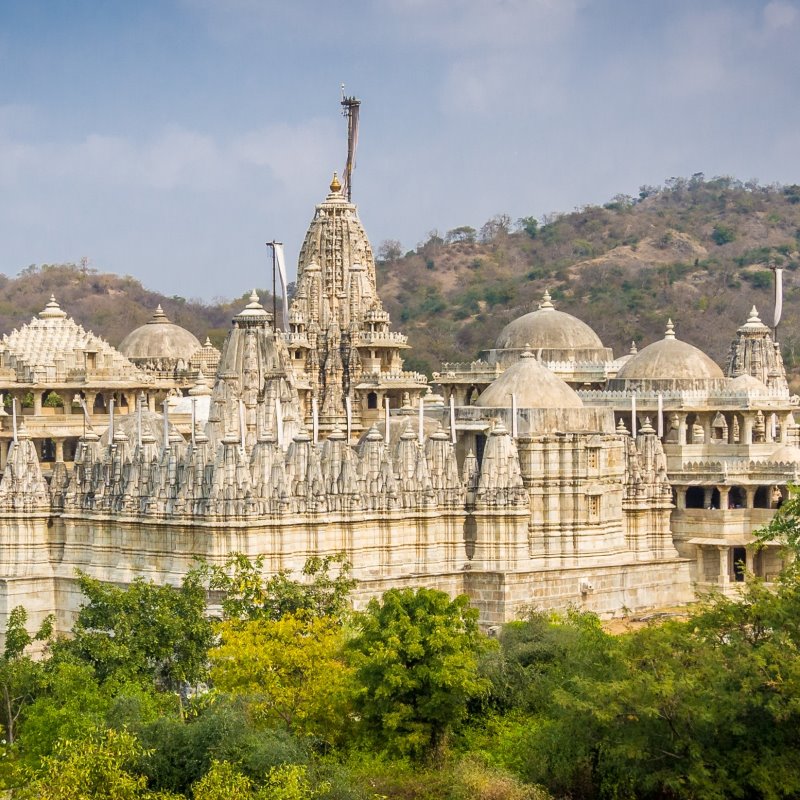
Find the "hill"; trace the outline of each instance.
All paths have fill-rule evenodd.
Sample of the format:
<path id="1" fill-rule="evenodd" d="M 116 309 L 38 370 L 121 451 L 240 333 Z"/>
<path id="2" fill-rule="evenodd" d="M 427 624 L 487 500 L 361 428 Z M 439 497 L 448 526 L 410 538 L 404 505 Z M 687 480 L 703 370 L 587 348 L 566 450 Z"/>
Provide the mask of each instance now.
<path id="1" fill-rule="evenodd" d="M 773 321 L 773 280 L 769 264 L 784 267 L 784 314 L 778 331 L 786 364 L 800 387 L 800 186 L 762 186 L 729 178 L 704 179 L 700 173 L 689 179 L 671 179 L 662 187 L 642 186 L 638 197 L 618 196 L 602 206 L 587 206 L 567 214 L 549 214 L 539 221 L 529 216 L 514 222 L 500 214 L 477 229 L 466 225 L 441 234 L 434 230 L 413 250 L 403 254 L 399 242 L 385 241 L 377 248 L 379 291 L 396 328 L 408 334 L 412 349 L 406 365 L 430 374 L 444 361 L 469 361 L 492 344 L 506 323 L 534 308 L 547 288 L 558 308 L 585 320 L 617 355 L 627 352 L 633 339 L 641 347 L 662 337 L 668 316 L 674 320 L 678 336 L 700 347 L 722 364 L 730 342 L 754 303 L 767 325 Z M 248 292 L 228 302 L 206 304 L 146 289 L 135 278 L 98 272 L 83 265 L 33 265 L 13 279 L 0 274 L 0 332 L 11 331 L 41 311 L 52 292 L 72 317 L 116 346 L 131 329 L 146 322 L 159 302 L 172 320 L 220 347 L 234 314 L 247 302 Z M 260 290 L 266 303 L 270 293 Z"/>
<path id="2" fill-rule="evenodd" d="M 148 321 L 159 303 L 171 321 L 193 332 L 202 342 L 208 335 L 216 346 L 220 347 L 229 329 L 231 319 L 248 301 L 250 290 L 232 301 L 206 304 L 176 296 L 169 297 L 143 287 L 139 281 L 131 277 L 99 272 L 84 265 L 65 264 L 26 267 L 15 279 L 0 274 L 0 335 L 26 323 L 43 309 L 51 294 L 55 295 L 62 308 L 80 324 L 117 346 L 130 331 Z M 261 302 L 270 302 L 268 291 L 260 289 Z"/>
<path id="3" fill-rule="evenodd" d="M 558 308 L 585 320 L 618 355 L 627 352 L 633 339 L 641 347 L 663 336 L 666 320 L 672 316 L 679 337 L 699 346 L 718 362 L 723 362 L 730 342 L 754 303 L 767 325 L 773 322 L 773 278 L 768 264 L 784 267 L 784 314 L 778 331 L 787 367 L 798 373 L 800 361 L 800 186 L 762 186 L 729 178 L 706 180 L 699 174 L 689 179 L 671 179 L 664 187 L 643 186 L 638 197 L 618 196 L 603 206 L 588 206 L 567 214 L 552 214 L 539 221 L 529 217 L 513 222 L 504 214 L 490 219 L 479 231 L 467 225 L 441 234 L 434 230 L 416 249 L 401 256 L 397 242 L 385 242 L 378 248 L 380 293 L 397 327 L 407 333 L 414 348 L 408 365 L 430 373 L 442 361 L 473 360 L 481 350 L 492 345 L 505 323 L 536 307 L 544 290 L 548 288 Z"/>

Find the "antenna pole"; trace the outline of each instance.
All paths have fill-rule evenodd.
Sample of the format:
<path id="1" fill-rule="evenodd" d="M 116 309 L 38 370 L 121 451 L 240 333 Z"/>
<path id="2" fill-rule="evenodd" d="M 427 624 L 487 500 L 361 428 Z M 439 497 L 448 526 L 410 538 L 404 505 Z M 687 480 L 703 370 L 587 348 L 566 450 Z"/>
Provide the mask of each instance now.
<path id="1" fill-rule="evenodd" d="M 355 97 L 344 95 L 344 86 L 342 83 L 342 98 L 341 103 L 343 116 L 347 117 L 348 133 L 348 145 L 347 160 L 343 175 L 344 190 L 349 203 L 352 199 L 352 172 L 355 166 L 355 156 L 358 140 L 359 112 L 361 101 Z"/>
<path id="2" fill-rule="evenodd" d="M 277 315 L 276 292 L 276 245 L 279 244 L 275 239 L 266 243 L 267 247 L 271 248 L 272 254 L 272 290 L 273 312 L 273 331 L 277 331 Z"/>

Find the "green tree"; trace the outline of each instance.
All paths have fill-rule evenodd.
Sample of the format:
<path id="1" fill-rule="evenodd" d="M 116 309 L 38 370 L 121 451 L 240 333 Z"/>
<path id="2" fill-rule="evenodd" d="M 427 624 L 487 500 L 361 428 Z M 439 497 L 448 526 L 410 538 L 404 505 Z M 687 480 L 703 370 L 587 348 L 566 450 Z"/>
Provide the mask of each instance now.
<path id="1" fill-rule="evenodd" d="M 142 754 L 141 748 L 134 736 L 126 732 L 107 731 L 104 736 L 76 741 L 65 740 L 60 742 L 54 754 L 46 758 L 43 767 L 32 779 L 24 789 L 17 790 L 14 796 L 24 800 L 180 800 L 177 796 L 151 792 L 147 790 L 145 777 L 135 772 L 135 766 Z"/>
<path id="2" fill-rule="evenodd" d="M 479 631 L 477 625 L 478 612 L 470 607 L 466 595 L 453 600 L 444 592 L 423 588 L 387 591 L 381 600 L 373 599 L 357 620 L 358 632 L 350 644 L 359 687 L 354 700 L 365 732 L 372 741 L 391 752 L 418 757 L 439 755 L 448 737 L 466 718 L 469 701 L 488 690 L 488 681 L 478 674 L 478 656 L 492 644 Z"/>
<path id="3" fill-rule="evenodd" d="M 278 620 L 284 615 L 302 613 L 307 616 L 342 619 L 349 608 L 349 595 L 357 582 L 350 577 L 350 566 L 343 554 L 321 557 L 312 557 L 307 560 L 302 571 L 303 580 L 292 580 L 290 571 L 283 570 L 267 578 L 264 572 L 264 556 L 250 558 L 240 553 L 233 553 L 223 566 L 204 566 L 196 574 L 208 574 L 210 588 L 224 592 L 222 604 L 224 618 L 234 620 L 261 619 Z"/>
<path id="4" fill-rule="evenodd" d="M 179 587 L 163 586 L 137 578 L 127 587 L 121 588 L 81 575 L 79 585 L 87 600 L 81 608 L 72 632 L 74 637 L 62 645 L 63 649 L 91 665 L 102 682 L 112 678 L 121 682 L 136 680 L 148 682 L 162 689 L 176 691 L 187 685 L 199 683 L 205 676 L 207 650 L 212 642 L 212 627 L 206 616 L 206 591 L 197 572 L 190 572 Z"/>
<path id="5" fill-rule="evenodd" d="M 34 636 L 29 634 L 26 627 L 27 619 L 27 612 L 23 606 L 16 606 L 10 613 L 7 625 L 4 651 L 0 666 L 0 691 L 2 695 L 0 714 L 6 738 L 11 745 L 15 743 L 17 723 L 23 711 L 33 698 L 41 681 L 42 664 L 33 660 L 25 651 L 36 641 L 47 642 L 52 638 L 54 617 L 48 616 Z"/>
<path id="6" fill-rule="evenodd" d="M 729 243 L 735 240 L 736 236 L 736 232 L 732 227 L 721 224 L 716 224 L 713 228 L 711 238 L 719 246 Z"/>
<path id="7" fill-rule="evenodd" d="M 245 698 L 250 714 L 267 727 L 283 727 L 296 734 L 312 735 L 329 743 L 346 730 L 347 706 L 351 691 L 351 671 L 343 659 L 343 644 L 341 627 L 337 621 L 329 617 L 306 616 L 286 614 L 278 620 L 260 618 L 243 621 L 233 620 L 221 623 L 218 629 L 220 644 L 209 652 L 212 682 L 216 689 L 231 696 Z"/>

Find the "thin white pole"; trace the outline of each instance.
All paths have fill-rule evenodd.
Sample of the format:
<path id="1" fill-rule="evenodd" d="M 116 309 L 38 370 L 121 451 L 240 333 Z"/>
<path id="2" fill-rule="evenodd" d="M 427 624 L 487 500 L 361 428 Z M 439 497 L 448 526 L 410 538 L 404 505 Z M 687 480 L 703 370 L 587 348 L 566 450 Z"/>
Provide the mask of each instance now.
<path id="1" fill-rule="evenodd" d="M 637 430 L 636 409 L 636 392 L 634 391 L 631 396 L 631 436 L 635 439 Z"/>
<path id="2" fill-rule="evenodd" d="M 169 430 L 168 407 L 168 402 L 166 398 L 162 403 L 163 413 L 163 445 L 165 450 L 167 450 L 169 446 Z"/>
<path id="3" fill-rule="evenodd" d="M 390 442 L 390 399 L 388 396 L 384 398 L 384 414 L 385 432 L 384 439 L 387 444 Z"/>
<path id="4" fill-rule="evenodd" d="M 142 395 L 138 393 L 137 398 L 137 444 L 140 449 L 142 445 Z"/>
<path id="5" fill-rule="evenodd" d="M 313 442 L 316 446 L 319 441 L 319 414 L 317 398 L 312 398 L 312 420 Z"/>
<path id="6" fill-rule="evenodd" d="M 511 397 L 512 403 L 512 427 L 511 434 L 513 439 L 516 439 L 518 435 L 517 410 L 517 405 L 516 394 L 512 393 Z"/>
<path id="7" fill-rule="evenodd" d="M 278 445 L 283 448 L 283 425 L 282 408 L 280 398 L 276 397 L 275 401 L 276 421 L 276 433 Z"/>
<path id="8" fill-rule="evenodd" d="M 240 398 L 239 403 L 239 419 L 240 435 L 240 439 L 242 450 L 246 449 L 245 448 L 245 413 L 244 402 Z"/>
<path id="9" fill-rule="evenodd" d="M 195 436 L 196 418 L 196 398 L 192 397 L 191 400 L 191 442 L 193 449 L 196 444 Z"/>
<path id="10" fill-rule="evenodd" d="M 16 399 L 16 398 L 12 396 L 12 414 L 13 436 L 13 441 L 17 442 L 18 438 L 17 427 Z"/>
<path id="11" fill-rule="evenodd" d="M 418 441 L 421 446 L 424 442 L 424 398 L 420 397 L 419 401 L 418 414 Z"/>
<path id="12" fill-rule="evenodd" d="M 455 408 L 455 401 L 454 394 L 451 393 L 449 398 L 450 414 L 450 427 L 451 443 L 456 445 L 456 431 Z"/>
<path id="13" fill-rule="evenodd" d="M 109 445 L 113 445 L 114 435 L 114 408 L 115 402 L 113 396 L 109 401 Z"/>
<path id="14" fill-rule="evenodd" d="M 659 438 L 663 438 L 664 433 L 663 406 L 663 395 L 660 391 L 658 394 L 658 409 L 657 432 Z"/>
<path id="15" fill-rule="evenodd" d="M 350 443 L 352 426 L 352 410 L 351 399 L 348 395 L 345 399 L 346 413 L 347 442 L 348 444 Z"/>

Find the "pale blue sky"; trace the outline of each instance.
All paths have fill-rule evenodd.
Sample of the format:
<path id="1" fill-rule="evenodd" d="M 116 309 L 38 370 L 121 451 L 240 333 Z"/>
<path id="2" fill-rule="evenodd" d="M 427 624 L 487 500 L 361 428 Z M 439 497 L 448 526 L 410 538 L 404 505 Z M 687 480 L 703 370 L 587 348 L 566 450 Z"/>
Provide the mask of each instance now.
<path id="1" fill-rule="evenodd" d="M 0 0 L 0 271 L 11 275 L 31 263 L 75 261 L 86 255 L 95 268 L 134 276 L 161 292 L 205 299 L 235 296 L 254 284 L 268 284 L 266 239 L 284 239 L 292 271 L 306 225 L 345 155 L 345 130 L 339 107 L 339 83 L 362 99 L 362 126 L 353 196 L 374 246 L 389 237 L 412 249 L 431 230 L 481 224 L 497 212 L 516 218 L 606 201 L 616 193 L 636 194 L 640 185 L 696 172 L 783 183 L 800 182 L 800 0 L 728 2 L 669 0 L 346 0 L 341 3 L 257 0 Z"/>

